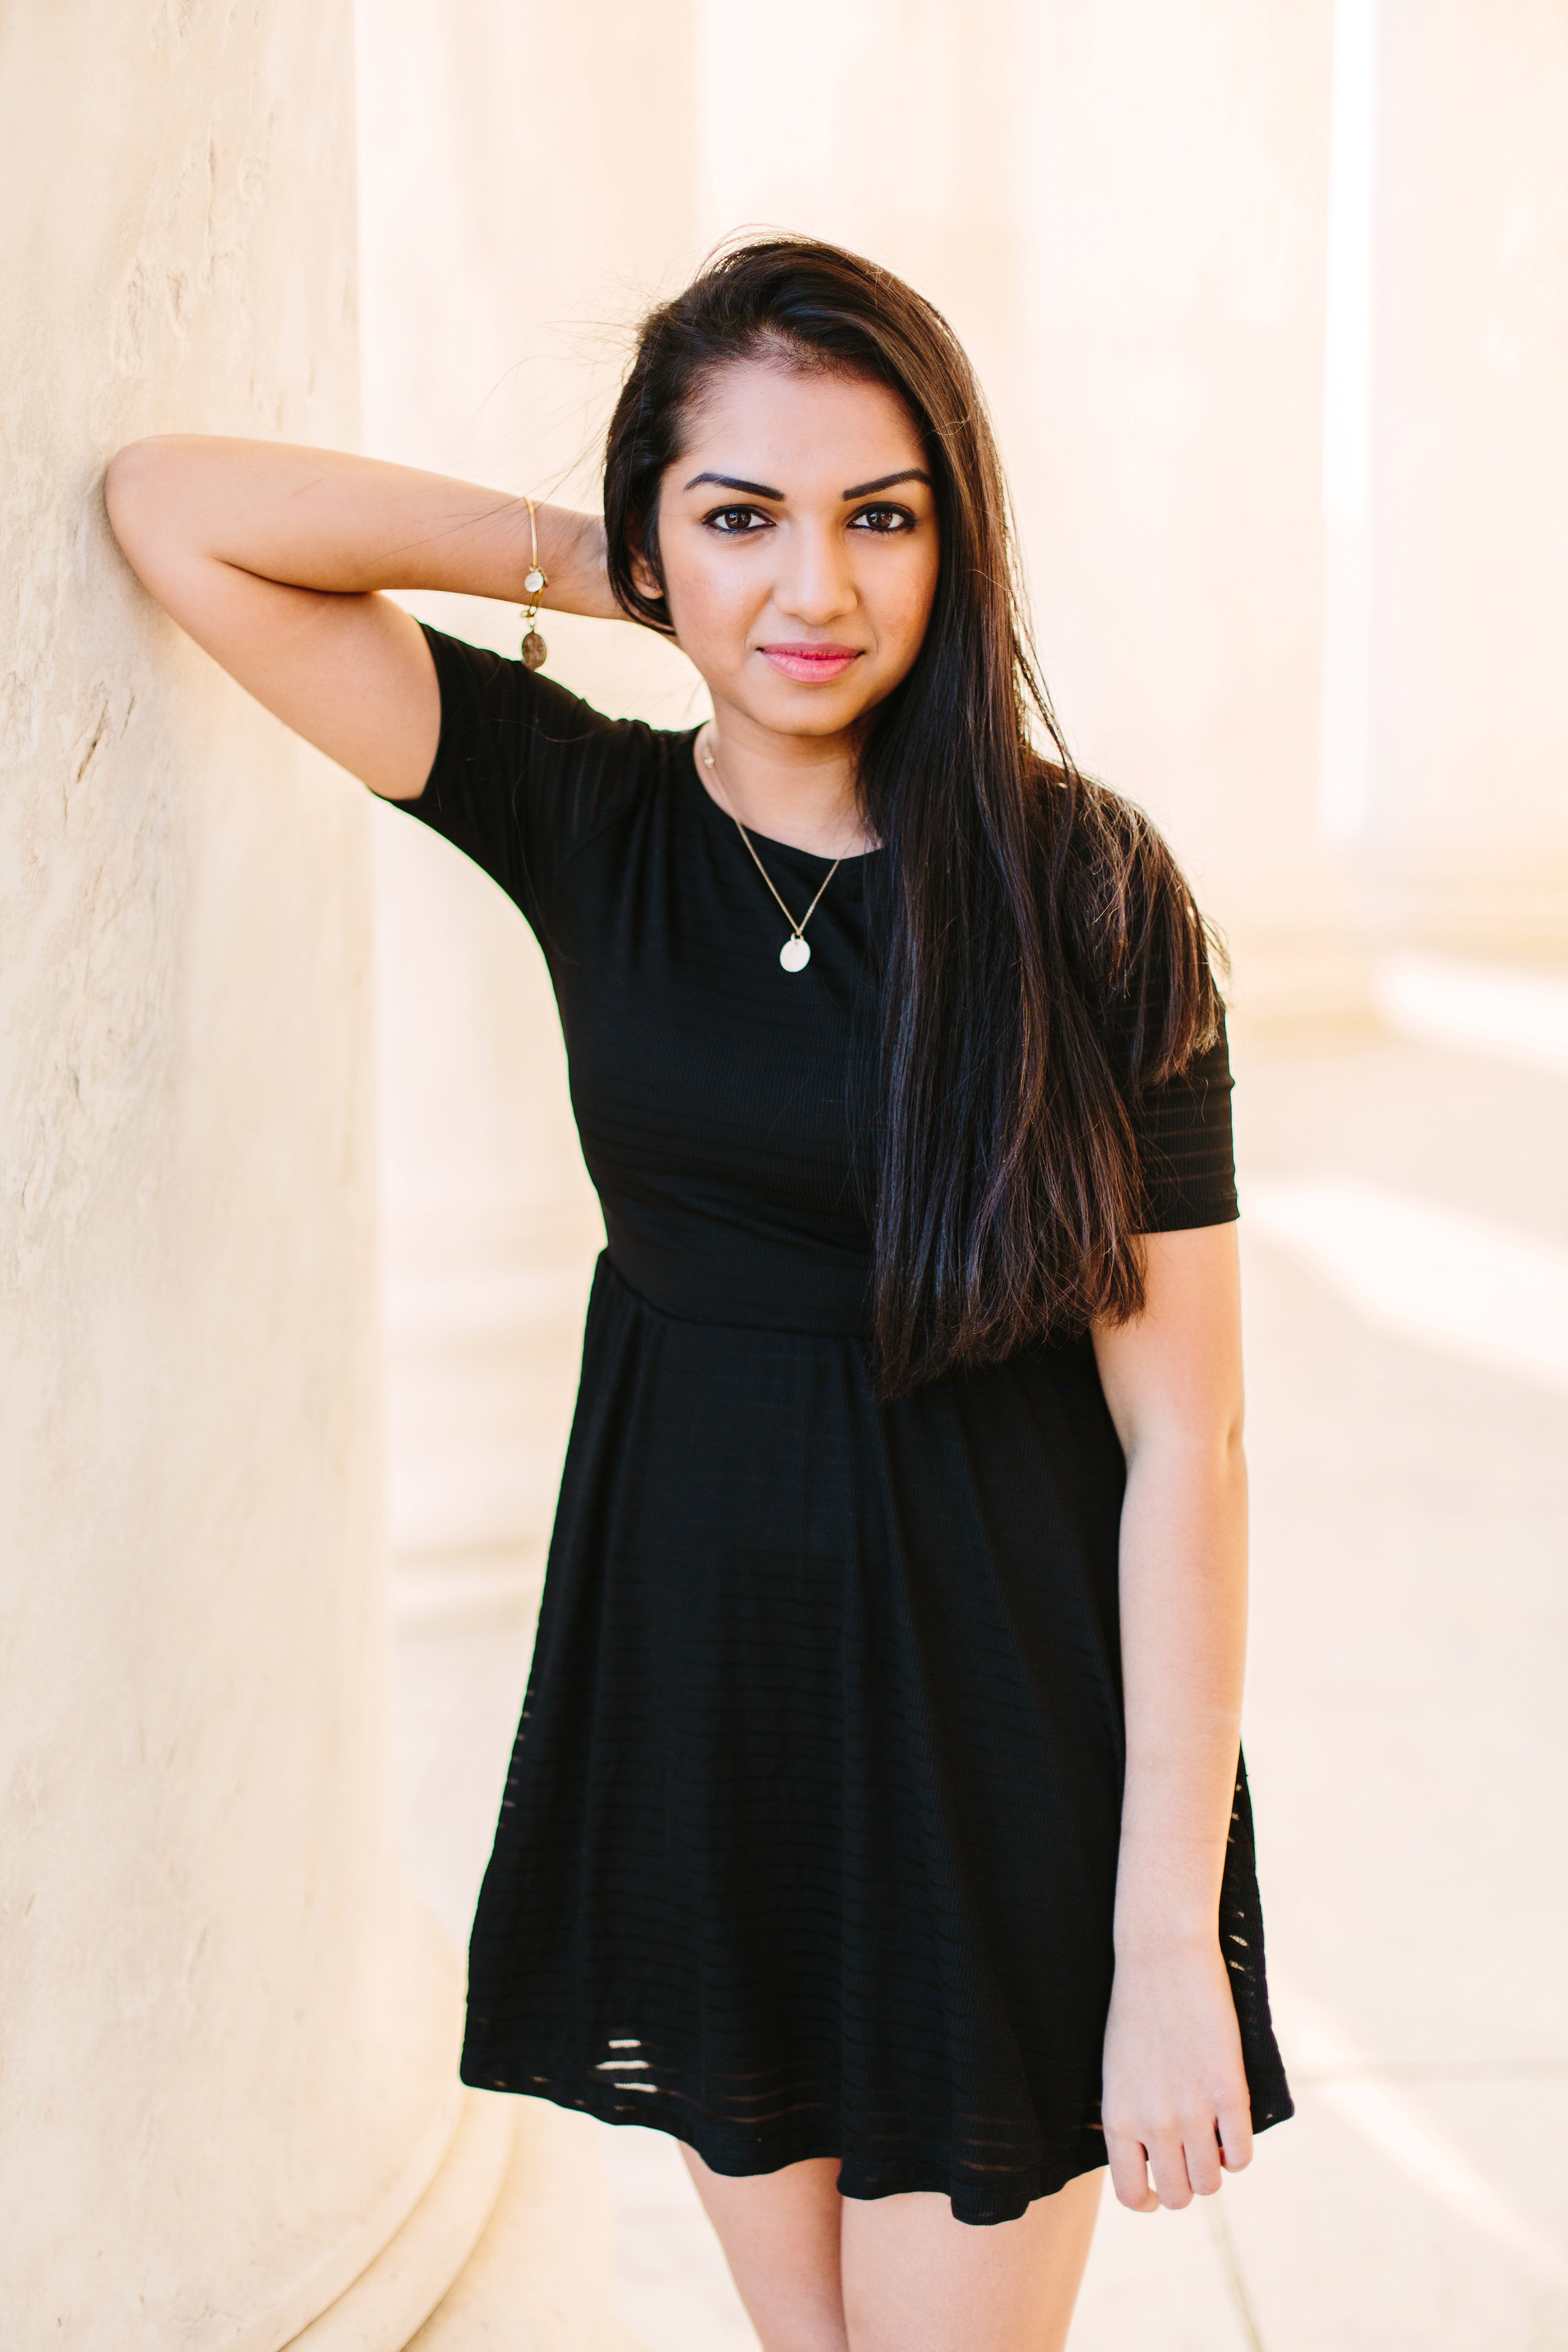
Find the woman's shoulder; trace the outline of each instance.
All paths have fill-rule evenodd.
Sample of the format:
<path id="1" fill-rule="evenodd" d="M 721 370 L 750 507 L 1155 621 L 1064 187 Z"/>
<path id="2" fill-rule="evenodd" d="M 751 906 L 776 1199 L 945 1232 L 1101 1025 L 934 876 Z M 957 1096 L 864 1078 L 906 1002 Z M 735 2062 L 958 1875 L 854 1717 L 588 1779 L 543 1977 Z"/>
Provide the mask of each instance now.
<path id="1" fill-rule="evenodd" d="M 608 714 L 543 670 L 422 624 L 437 669 L 441 705 L 441 733 L 433 782 L 460 768 L 470 780 L 511 799 L 521 793 L 566 819 L 574 835 L 597 824 L 667 778 L 677 757 L 688 750 L 693 730 L 657 728 L 641 719 Z"/>
<path id="2" fill-rule="evenodd" d="M 595 754 L 621 765 L 634 763 L 673 738 L 641 720 L 605 713 L 542 670 L 531 668 L 520 658 L 452 636 L 428 624 L 421 625 L 436 667 L 441 696 L 443 723 L 460 732 L 466 722 L 489 735 L 497 751 Z"/>
<path id="3" fill-rule="evenodd" d="M 1182 1076 L 1223 1041 L 1223 1008 L 1215 974 L 1225 960 L 1218 935 L 1203 915 L 1177 858 L 1154 821 L 1134 800 L 1092 779 L 1042 766 L 1041 791 L 1060 813 L 1061 826 L 1048 861 L 1055 881 L 1052 915 L 1062 929 L 1068 959 L 1124 1090 L 1132 1096 Z"/>
<path id="4" fill-rule="evenodd" d="M 637 719 L 609 716 L 539 669 L 423 624 L 440 690 L 440 730 L 436 758 L 422 796 L 408 805 L 413 814 L 450 839 L 501 884 L 536 921 L 574 852 L 637 805 L 669 772 L 672 749 L 685 739 Z"/>
<path id="5" fill-rule="evenodd" d="M 1058 773 L 1052 785 L 1069 814 L 1061 866 L 1069 878 L 1062 896 L 1062 919 L 1071 937 L 1082 1004 L 1126 1111 L 1142 1193 L 1142 1231 L 1154 1233 L 1229 1223 L 1237 1216 L 1230 1116 L 1231 1079 L 1224 1007 L 1215 973 L 1225 962 L 1217 936 L 1201 914 L 1182 868 L 1158 827 L 1136 803 L 1099 784 Z"/>
<path id="6" fill-rule="evenodd" d="M 1068 772 L 1058 765 L 1041 762 L 1041 793 L 1067 802 L 1070 850 L 1082 877 L 1091 885 L 1118 891 L 1155 892 L 1181 877 L 1173 854 L 1152 817 L 1137 802 L 1094 778 Z"/>

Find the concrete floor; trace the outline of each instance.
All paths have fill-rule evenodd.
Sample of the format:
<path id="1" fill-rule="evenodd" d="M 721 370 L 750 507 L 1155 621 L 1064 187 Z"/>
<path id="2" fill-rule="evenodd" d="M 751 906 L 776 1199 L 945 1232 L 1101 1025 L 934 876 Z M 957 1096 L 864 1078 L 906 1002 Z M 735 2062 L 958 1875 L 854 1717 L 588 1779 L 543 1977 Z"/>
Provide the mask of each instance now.
<path id="1" fill-rule="evenodd" d="M 1080 2352 L 1529 2352 L 1568 2344 L 1568 1895 L 1563 1832 L 1568 1560 L 1568 1055 L 1512 1055 L 1506 1034 L 1452 1046 L 1385 1034 L 1237 1048 L 1257 1566 L 1247 1738 L 1281 2039 L 1298 2094 L 1298 2118 L 1261 2140 L 1254 2169 L 1187 2215 L 1133 2218 L 1107 2202 L 1072 2340 Z M 480 1580 L 466 1622 L 410 1588 L 398 1641 L 402 1789 L 410 1867 L 452 1934 L 462 1937 L 485 1856 L 526 1669 L 531 1626 L 515 1593 L 500 1614 Z M 618 2222 L 615 2310 L 648 2352 L 755 2352 L 752 2337 L 672 2146 L 653 2134 L 604 2133 Z"/>

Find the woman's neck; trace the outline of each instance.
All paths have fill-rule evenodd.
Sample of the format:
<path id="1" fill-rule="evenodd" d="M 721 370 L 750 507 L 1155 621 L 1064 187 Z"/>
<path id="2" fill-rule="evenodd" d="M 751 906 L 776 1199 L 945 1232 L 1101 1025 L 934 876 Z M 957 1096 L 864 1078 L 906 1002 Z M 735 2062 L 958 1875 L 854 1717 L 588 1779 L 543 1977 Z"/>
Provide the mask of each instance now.
<path id="1" fill-rule="evenodd" d="M 693 752 L 700 782 L 720 808 L 762 836 L 831 858 L 857 855 L 876 845 L 865 832 L 854 788 L 854 746 L 847 739 L 786 736 L 759 727 L 740 712 L 721 712 L 698 731 Z"/>

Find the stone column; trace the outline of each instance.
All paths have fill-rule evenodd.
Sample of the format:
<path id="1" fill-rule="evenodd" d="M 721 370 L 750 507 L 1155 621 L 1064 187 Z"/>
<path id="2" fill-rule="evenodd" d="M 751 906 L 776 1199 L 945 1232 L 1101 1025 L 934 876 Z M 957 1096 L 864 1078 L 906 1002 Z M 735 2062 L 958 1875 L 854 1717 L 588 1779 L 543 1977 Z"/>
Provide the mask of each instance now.
<path id="1" fill-rule="evenodd" d="M 1322 342 L 1332 13 L 1328 0 L 1286 8 L 1253 8 L 1241 0 L 1111 0 L 1108 6 L 1044 11 L 1034 62 L 1035 113 L 1024 166 L 1029 227 L 1022 309 L 1030 340 L 1029 411 L 1015 415 L 1044 646 L 1076 752 L 1088 767 L 1147 806 L 1169 834 L 1234 950 L 1236 1003 L 1245 1019 L 1352 1008 L 1364 992 L 1347 866 L 1319 817 L 1323 582 L 1321 499 Z"/>
<path id="2" fill-rule="evenodd" d="M 352 444 L 357 429 L 352 51 L 347 0 L 273 0 L 266 8 L 200 9 L 163 0 L 81 0 L 8 12 L 0 45 L 4 563 L 0 1218 L 4 1392 L 0 1419 L 0 2308 L 16 2352 L 271 2352 L 307 2327 L 369 2352 L 404 2343 L 458 2270 L 497 2194 L 511 2135 L 504 2106 L 467 2099 L 455 2082 L 460 1976 L 399 1874 L 390 1807 L 381 1530 L 369 835 L 363 794 L 259 711 L 155 611 L 119 561 L 101 514 L 100 469 L 119 443 L 152 430 L 190 428 Z"/>
<path id="3" fill-rule="evenodd" d="M 1375 145 L 1368 226 L 1375 324 L 1368 384 L 1370 469 L 1366 790 L 1352 837 L 1365 883 L 1369 923 L 1394 937 L 1527 957 L 1568 955 L 1568 699 L 1562 689 L 1568 614 L 1568 24 L 1553 0 L 1501 0 L 1479 12 L 1458 0 L 1377 0 Z"/>

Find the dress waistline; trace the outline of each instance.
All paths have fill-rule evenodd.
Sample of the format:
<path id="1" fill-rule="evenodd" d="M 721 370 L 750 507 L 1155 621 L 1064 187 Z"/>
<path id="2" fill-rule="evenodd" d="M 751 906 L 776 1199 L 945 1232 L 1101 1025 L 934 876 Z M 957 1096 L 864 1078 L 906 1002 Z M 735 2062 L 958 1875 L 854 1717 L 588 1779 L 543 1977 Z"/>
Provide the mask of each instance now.
<path id="1" fill-rule="evenodd" d="M 703 1268 L 626 1265 L 625 1255 L 608 1247 L 600 1254 L 595 1278 L 608 1276 L 635 1301 L 659 1316 L 684 1324 L 855 1340 L 869 1345 L 871 1335 L 869 1270 L 849 1278 L 840 1269 L 802 1267 L 799 1280 L 722 1280 Z"/>

